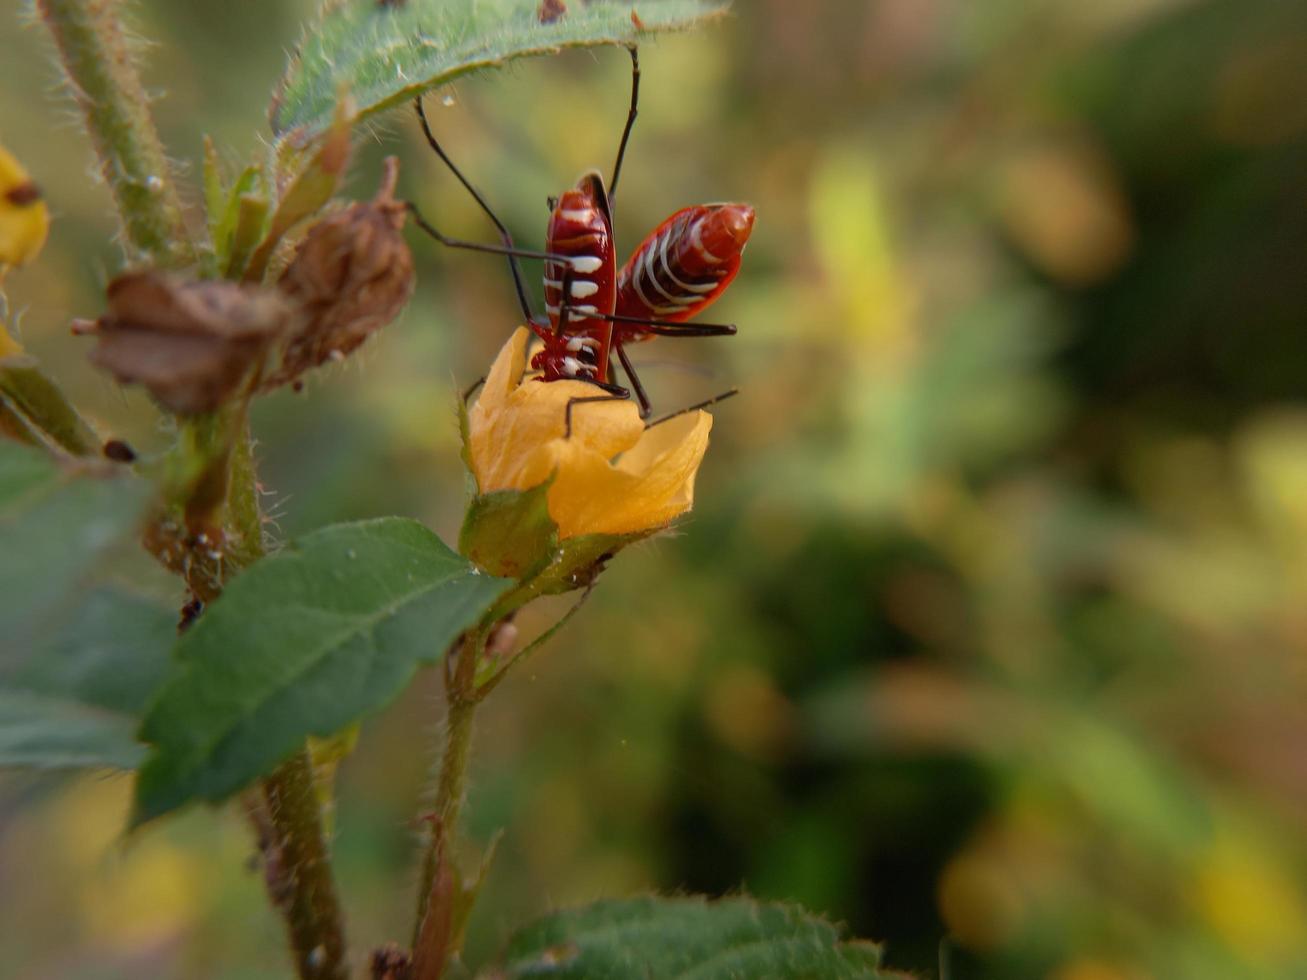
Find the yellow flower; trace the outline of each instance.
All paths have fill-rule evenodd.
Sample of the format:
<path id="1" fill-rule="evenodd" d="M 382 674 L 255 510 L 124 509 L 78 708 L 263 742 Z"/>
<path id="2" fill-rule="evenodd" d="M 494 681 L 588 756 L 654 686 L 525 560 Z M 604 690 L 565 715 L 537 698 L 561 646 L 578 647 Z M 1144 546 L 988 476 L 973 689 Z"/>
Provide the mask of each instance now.
<path id="1" fill-rule="evenodd" d="M 36 185 L 13 156 L 0 146 L 0 275 L 8 265 L 19 266 L 29 261 L 39 253 L 47 237 L 49 220 L 47 208 Z"/>
<path id="2" fill-rule="evenodd" d="M 591 534 L 620 535 L 637 534 L 661 528 L 692 507 L 695 477 L 707 447 L 712 418 L 704 411 L 691 412 L 647 430 L 631 400 L 594 402 L 574 406 L 571 438 L 566 438 L 566 408 L 570 399 L 594 397 L 599 390 L 583 382 L 523 380 L 529 331 L 519 327 L 498 355 L 481 393 L 468 415 L 468 456 L 480 493 L 532 489 L 554 477 L 547 494 L 548 513 L 558 528 L 559 540 Z"/>

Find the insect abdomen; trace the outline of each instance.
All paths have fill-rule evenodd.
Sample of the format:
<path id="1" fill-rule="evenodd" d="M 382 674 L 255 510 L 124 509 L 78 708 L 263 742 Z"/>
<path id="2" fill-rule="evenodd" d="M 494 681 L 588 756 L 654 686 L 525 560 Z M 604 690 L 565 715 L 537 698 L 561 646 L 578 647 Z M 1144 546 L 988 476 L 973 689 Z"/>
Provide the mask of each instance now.
<path id="1" fill-rule="evenodd" d="M 754 217 L 753 207 L 741 204 L 692 206 L 674 213 L 642 243 L 623 268 L 618 279 L 616 311 L 619 315 L 676 321 L 688 319 L 712 303 L 738 273 L 741 255 L 752 228 Z"/>

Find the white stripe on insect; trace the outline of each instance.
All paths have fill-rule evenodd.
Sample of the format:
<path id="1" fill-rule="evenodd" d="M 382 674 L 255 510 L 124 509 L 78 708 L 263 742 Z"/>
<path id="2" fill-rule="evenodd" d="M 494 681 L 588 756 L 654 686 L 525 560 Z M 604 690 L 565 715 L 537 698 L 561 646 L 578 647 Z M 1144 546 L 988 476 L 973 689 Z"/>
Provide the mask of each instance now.
<path id="1" fill-rule="evenodd" d="M 570 291 L 570 298 L 582 299 L 595 295 L 599 290 L 598 284 L 583 280 L 573 280 Z M 545 277 L 544 282 L 545 286 L 562 292 L 563 281 Z"/>
<path id="2" fill-rule="evenodd" d="M 655 290 L 673 305 L 670 309 L 676 312 L 680 312 L 680 307 L 691 305 L 698 302 L 698 297 L 692 294 L 681 294 L 668 290 L 659 280 L 653 265 L 656 251 L 662 254 L 664 265 L 666 261 L 666 251 L 671 235 L 670 231 L 665 233 L 660 242 L 655 243 L 657 247 L 651 246 L 645 259 L 644 266 L 644 271 Z M 664 311 L 669 308 L 663 307 L 660 312 Z"/>
<path id="3" fill-rule="evenodd" d="M 701 285 L 695 285 L 686 283 L 681 280 L 672 272 L 668 258 L 667 251 L 668 240 L 665 240 L 660 251 L 662 268 L 668 279 L 681 290 L 694 295 L 678 298 L 677 301 L 686 304 L 697 302 L 697 294 L 705 294 L 717 288 L 717 283 L 709 283 Z"/>
<path id="4" fill-rule="evenodd" d="M 641 284 L 641 280 L 643 273 L 643 264 L 638 264 L 630 278 L 630 282 L 645 307 L 651 309 L 655 306 L 648 298 L 643 289 Z"/>
<path id="5" fill-rule="evenodd" d="M 572 268 L 578 273 L 585 274 L 593 273 L 597 271 L 602 267 L 603 261 L 601 258 L 592 256 L 584 256 L 571 259 Z"/>
<path id="6" fill-rule="evenodd" d="M 666 244 L 665 234 L 648 248 L 644 257 L 643 270 L 646 277 L 655 290 L 671 303 L 678 303 L 678 297 L 664 289 L 654 272 L 653 263 L 660 244 L 665 248 Z"/>
<path id="7" fill-rule="evenodd" d="M 563 360 L 564 372 L 568 375 L 575 377 L 579 375 L 592 373 L 592 369 L 575 358 L 566 356 Z"/>
<path id="8" fill-rule="evenodd" d="M 569 319 L 574 323 L 580 320 L 589 318 L 598 313 L 596 306 L 592 305 L 583 305 L 573 306 L 569 305 L 568 308 Z M 561 312 L 561 306 L 547 303 L 545 307 L 548 314 L 552 316 L 559 316 Z"/>
<path id="9" fill-rule="evenodd" d="M 582 224 L 588 224 L 591 220 L 595 213 L 594 208 L 586 208 L 582 209 L 564 209 L 559 212 L 560 216 L 565 220 Z"/>
<path id="10" fill-rule="evenodd" d="M 723 260 L 708 251 L 702 242 L 701 233 L 705 218 L 701 218 L 694 222 L 691 238 L 691 242 L 693 246 L 705 260 L 711 264 L 720 264 Z"/>

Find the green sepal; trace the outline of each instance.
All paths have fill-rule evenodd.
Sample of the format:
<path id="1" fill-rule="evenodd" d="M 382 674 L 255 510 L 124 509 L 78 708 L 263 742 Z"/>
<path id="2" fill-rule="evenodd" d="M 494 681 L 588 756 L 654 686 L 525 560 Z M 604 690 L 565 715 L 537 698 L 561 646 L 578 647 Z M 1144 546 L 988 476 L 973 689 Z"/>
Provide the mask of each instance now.
<path id="1" fill-rule="evenodd" d="M 288 153 L 279 156 L 276 164 L 279 187 L 286 175 L 296 174 L 279 200 L 270 222 L 266 236 L 250 259 L 244 275 L 245 282 L 261 282 L 275 251 L 285 235 L 297 225 L 318 213 L 338 191 L 343 181 L 351 155 L 351 123 L 354 111 L 352 102 L 347 95 L 339 99 L 334 121 L 321 144 L 301 167 L 300 154 Z"/>
<path id="2" fill-rule="evenodd" d="M 590 586 L 612 557 L 620 550 L 663 529 L 656 528 L 630 534 L 620 535 L 600 534 L 580 536 L 563 541 L 556 552 L 552 563 L 531 581 L 531 590 L 534 595 L 555 595 Z"/>
<path id="3" fill-rule="evenodd" d="M 546 501 L 551 481 L 526 491 L 498 491 L 473 497 L 468 506 L 459 538 L 459 552 L 492 575 L 523 581 L 532 579 L 550 564 L 557 550 L 557 527 L 549 515 Z"/>
<path id="4" fill-rule="evenodd" d="M 459 552 L 491 575 L 518 580 L 524 586 L 509 596 L 513 609 L 539 596 L 560 594 L 591 586 L 610 558 L 627 546 L 664 529 L 660 527 L 622 535 L 603 534 L 585 535 L 559 541 L 557 526 L 549 515 L 547 501 L 552 480 L 525 491 L 498 491 L 473 496 L 467 509 L 459 540 Z M 505 614 L 512 609 L 502 608 L 498 613 Z"/>
<path id="5" fill-rule="evenodd" d="M 215 259 L 219 269 L 224 269 L 226 278 L 235 279 L 239 277 L 254 250 L 262 239 L 267 229 L 270 204 L 265 190 L 262 171 L 255 167 L 248 167 L 237 180 L 214 232 Z"/>

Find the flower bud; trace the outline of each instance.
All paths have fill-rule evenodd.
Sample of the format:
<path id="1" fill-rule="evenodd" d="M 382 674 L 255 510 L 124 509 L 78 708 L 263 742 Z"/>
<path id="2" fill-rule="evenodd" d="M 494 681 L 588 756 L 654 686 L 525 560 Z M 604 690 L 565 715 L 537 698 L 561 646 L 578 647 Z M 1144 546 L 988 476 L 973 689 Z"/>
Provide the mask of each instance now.
<path id="1" fill-rule="evenodd" d="M 469 506 L 460 538 L 461 551 L 491 574 L 531 580 L 544 593 L 587 586 L 617 549 L 664 529 L 692 507 L 695 477 L 707 448 L 712 419 L 705 411 L 690 412 L 656 427 L 646 428 L 633 402 L 615 399 L 573 405 L 571 432 L 566 428 L 569 401 L 593 397 L 596 389 L 580 381 L 543 382 L 523 376 L 529 332 L 521 327 L 498 355 L 479 397 L 465 418 L 465 455 L 479 491 Z"/>
<path id="2" fill-rule="evenodd" d="M 124 274 L 111 281 L 107 290 L 109 312 L 93 323 L 75 322 L 73 332 L 94 334 L 100 341 L 90 356 L 93 363 L 112 374 L 122 384 L 142 384 L 160 404 L 176 414 L 190 415 L 214 411 L 231 397 L 253 368 L 294 321 L 294 305 L 276 290 L 224 281 L 196 281 L 152 270 Z"/>
<path id="3" fill-rule="evenodd" d="M 393 198 L 398 172 L 398 160 L 388 157 L 381 186 L 373 201 L 355 204 L 320 221 L 309 230 L 278 283 L 280 290 L 300 308 L 304 319 L 281 353 L 279 367 L 264 386 L 269 388 L 295 381 L 306 371 L 325 362 L 342 358 L 399 315 L 412 293 L 414 278 L 413 259 L 402 232 L 406 217 L 405 204 Z"/>
<path id="4" fill-rule="evenodd" d="M 40 251 L 47 237 L 49 221 L 48 210 L 39 189 L 14 157 L 0 146 L 0 274 L 7 265 L 20 266 L 34 258 Z"/>

